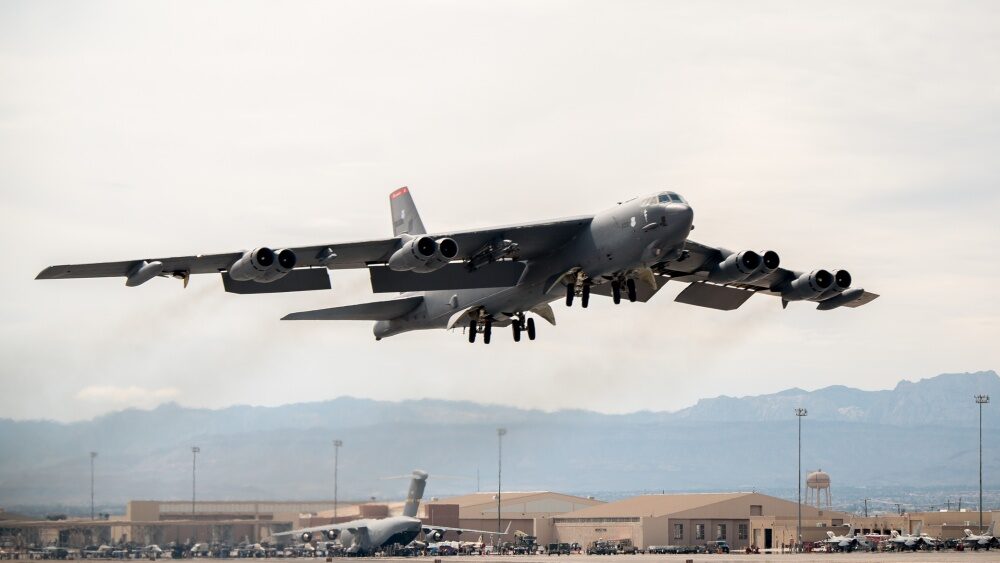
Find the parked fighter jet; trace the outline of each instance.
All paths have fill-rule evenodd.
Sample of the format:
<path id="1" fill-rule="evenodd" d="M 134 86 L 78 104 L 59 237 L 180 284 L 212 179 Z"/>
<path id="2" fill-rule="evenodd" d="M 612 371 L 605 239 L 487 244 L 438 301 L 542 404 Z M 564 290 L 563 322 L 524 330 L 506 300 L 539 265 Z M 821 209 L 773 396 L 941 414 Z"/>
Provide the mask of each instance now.
<path id="1" fill-rule="evenodd" d="M 992 547 L 996 547 L 1000 546 L 1000 540 L 995 536 L 996 520 L 993 521 L 985 533 L 978 534 L 974 534 L 968 529 L 964 530 L 965 537 L 960 539 L 966 545 L 976 550 L 983 548 L 988 550 Z"/>
<path id="2" fill-rule="evenodd" d="M 822 542 L 837 551 L 851 551 L 860 547 L 868 547 L 868 541 L 866 537 L 858 534 L 852 535 L 853 525 L 847 525 L 847 532 L 843 535 L 838 536 L 833 531 L 827 531 L 827 539 Z"/>
<path id="3" fill-rule="evenodd" d="M 938 545 L 939 540 L 926 534 L 922 533 L 922 523 L 917 525 L 913 534 L 903 534 L 897 531 L 893 530 L 888 541 L 898 548 L 908 548 L 914 550 L 925 548 L 932 548 Z"/>
<path id="4" fill-rule="evenodd" d="M 424 526 L 416 516 L 418 507 L 423 494 L 428 476 L 427 472 L 415 470 L 412 476 L 403 515 L 379 519 L 361 519 L 348 522 L 307 528 L 272 534 L 272 537 L 293 536 L 308 544 L 318 537 L 324 537 L 330 541 L 339 541 L 347 553 L 353 555 L 366 555 L 395 544 L 408 545 L 423 532 L 425 544 L 443 540 L 445 532 L 486 534 L 493 535 L 499 532 L 439 526 Z"/>
<path id="5" fill-rule="evenodd" d="M 226 292 L 249 294 L 330 289 L 328 269 L 368 268 L 374 292 L 402 292 L 395 299 L 289 314 L 283 320 L 372 320 L 376 340 L 413 330 L 467 328 L 470 343 L 481 333 L 488 344 L 494 326 L 511 326 L 514 340 L 519 342 L 523 331 L 533 341 L 537 333 L 531 313 L 555 325 L 551 302 L 564 298 L 568 307 L 577 299 L 585 309 L 592 294 L 607 296 L 620 304 L 623 292 L 630 302 L 646 302 L 670 279 L 690 284 L 674 300 L 685 304 L 733 311 L 757 293 L 779 297 L 783 307 L 794 301 L 813 302 L 821 310 L 862 306 L 879 296 L 853 286 L 851 273 L 841 269 L 800 272 L 782 268 L 776 251 L 731 251 L 701 244 L 687 238 L 693 227 L 693 209 L 681 195 L 667 191 L 625 201 L 597 214 L 543 222 L 428 235 L 406 186 L 389 194 L 394 237 L 377 240 L 272 249 L 268 247 L 229 253 L 168 258 L 144 258 L 115 262 L 46 267 L 36 279 L 125 277 L 127 286 L 138 286 L 158 276 L 182 279 L 186 287 L 191 274 L 220 273 Z"/>

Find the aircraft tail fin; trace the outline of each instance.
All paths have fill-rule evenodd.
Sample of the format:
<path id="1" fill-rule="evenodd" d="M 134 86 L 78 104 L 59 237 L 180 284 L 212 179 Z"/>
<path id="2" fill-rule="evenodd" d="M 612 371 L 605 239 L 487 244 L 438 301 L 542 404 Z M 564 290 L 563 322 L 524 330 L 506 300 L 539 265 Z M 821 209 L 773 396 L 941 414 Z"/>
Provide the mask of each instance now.
<path id="1" fill-rule="evenodd" d="M 402 234 L 419 235 L 427 233 L 408 188 L 404 186 L 394 191 L 390 195 L 390 204 L 394 237 Z"/>
<path id="2" fill-rule="evenodd" d="M 419 470 L 414 470 L 412 476 L 406 502 L 404 506 L 403 515 L 410 517 L 416 517 L 418 508 L 424 492 L 428 475 L 426 472 Z"/>

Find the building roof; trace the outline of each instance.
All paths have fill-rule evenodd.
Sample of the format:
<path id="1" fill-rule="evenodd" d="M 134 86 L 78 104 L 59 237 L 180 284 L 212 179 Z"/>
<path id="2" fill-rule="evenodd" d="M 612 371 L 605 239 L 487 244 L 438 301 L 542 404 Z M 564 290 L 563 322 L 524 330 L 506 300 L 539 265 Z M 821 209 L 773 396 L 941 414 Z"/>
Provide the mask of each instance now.
<path id="1" fill-rule="evenodd" d="M 751 492 L 730 492 L 728 493 L 703 493 L 643 495 L 586 508 L 561 515 L 559 519 L 637 517 L 655 517 L 677 515 L 696 512 L 700 515 L 712 512 L 706 507 L 727 504 L 724 511 L 726 515 L 732 515 L 734 510 L 733 501 L 744 506 L 749 517 L 751 505 L 761 505 L 763 514 L 773 513 L 779 510 L 784 511 L 796 506 L 795 502 Z M 815 517 L 821 514 L 814 506 L 802 505 L 803 516 Z"/>
<path id="2" fill-rule="evenodd" d="M 477 506 L 485 504 L 496 504 L 496 492 L 479 492 L 459 496 L 443 498 L 426 502 L 426 504 L 442 504 L 457 505 L 461 508 Z M 501 505 L 507 502 L 525 498 L 531 496 L 551 494 L 560 494 L 546 491 L 518 492 L 510 491 L 501 493 Z"/>

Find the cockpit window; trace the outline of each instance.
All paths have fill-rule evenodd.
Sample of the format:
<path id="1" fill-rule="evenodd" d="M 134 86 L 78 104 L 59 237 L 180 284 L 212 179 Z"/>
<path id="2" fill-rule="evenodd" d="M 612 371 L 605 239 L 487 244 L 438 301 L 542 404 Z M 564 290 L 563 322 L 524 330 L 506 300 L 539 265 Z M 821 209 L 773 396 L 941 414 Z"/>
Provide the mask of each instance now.
<path id="1" fill-rule="evenodd" d="M 658 199 L 659 203 L 669 203 L 673 202 L 684 203 L 686 202 L 680 196 L 675 193 L 671 192 L 666 192 L 659 194 Z"/>

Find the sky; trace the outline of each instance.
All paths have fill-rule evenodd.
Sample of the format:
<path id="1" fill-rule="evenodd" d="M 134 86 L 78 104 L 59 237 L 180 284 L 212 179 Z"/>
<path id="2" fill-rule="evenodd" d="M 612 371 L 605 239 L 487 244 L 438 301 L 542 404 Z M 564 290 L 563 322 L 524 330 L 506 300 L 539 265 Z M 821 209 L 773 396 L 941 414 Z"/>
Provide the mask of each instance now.
<path id="1" fill-rule="evenodd" d="M 1000 369 L 1000 261 L 993 254 L 1000 246 L 1000 4 L 993 2 L 461 2 L 0 2 L 0 233 L 9 259 L 0 283 L 0 417 L 70 421 L 173 401 L 187 406 L 276 405 L 348 395 L 388 400 L 427 397 L 470 400 L 545 409 L 580 408 L 612 413 L 683 408 L 706 396 L 764 394 L 795 386 L 810 389 L 839 384 L 875 390 L 941 373 Z M 775 249 L 791 269 L 847 268 L 858 285 L 882 296 L 863 308 L 820 312 L 808 305 L 756 296 L 736 312 L 721 312 L 673 303 L 683 284 L 669 284 L 650 303 L 615 305 L 597 298 L 587 310 L 555 304 L 558 326 L 539 325 L 539 340 L 516 344 L 504 333 L 489 346 L 468 344 L 460 332 L 407 333 L 376 343 L 366 322 L 281 323 L 290 312 L 372 300 L 366 272 L 332 272 L 333 291 L 250 296 L 225 294 L 218 276 L 195 276 L 187 289 L 169 278 L 126 289 L 122 279 L 34 281 L 48 265 L 207 253 L 387 237 L 391 232 L 387 194 L 402 185 L 410 186 L 426 227 L 433 232 L 594 213 L 637 195 L 673 188 L 695 209 L 694 241 L 736 249 Z"/>

